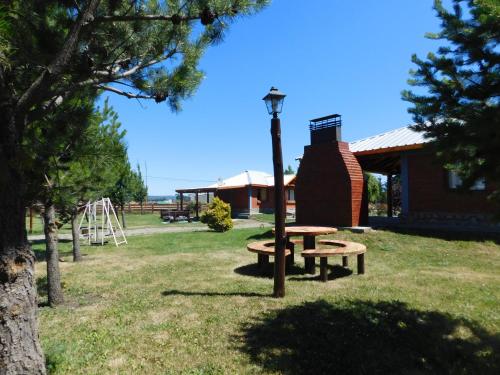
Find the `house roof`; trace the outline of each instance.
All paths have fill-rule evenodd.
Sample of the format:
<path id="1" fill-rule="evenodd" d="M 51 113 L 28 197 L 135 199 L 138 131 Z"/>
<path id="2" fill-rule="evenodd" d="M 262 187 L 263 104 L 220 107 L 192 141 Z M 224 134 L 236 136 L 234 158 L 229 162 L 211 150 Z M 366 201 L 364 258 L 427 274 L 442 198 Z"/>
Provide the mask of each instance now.
<path id="1" fill-rule="evenodd" d="M 178 189 L 177 192 L 202 192 L 243 187 L 247 186 L 268 187 L 274 186 L 274 176 L 264 172 L 247 170 L 239 174 L 223 180 L 221 180 L 216 183 L 206 187 L 186 189 Z M 287 186 L 295 179 L 296 175 L 284 175 L 284 185 Z"/>
<path id="2" fill-rule="evenodd" d="M 223 189 L 240 187 L 249 186 L 249 185 L 254 186 L 269 187 L 274 186 L 274 176 L 269 174 L 265 172 L 257 171 L 246 170 L 240 174 L 218 182 L 210 186 L 219 189 Z M 295 175 L 284 175 L 284 186 L 288 185 L 295 177 Z"/>
<path id="3" fill-rule="evenodd" d="M 366 154 L 391 151 L 397 151 L 405 149 L 412 149 L 421 148 L 426 143 L 430 142 L 433 139 L 425 138 L 424 137 L 423 133 L 415 131 L 408 126 L 404 127 L 366 138 L 349 143 L 350 150 L 356 155 Z"/>

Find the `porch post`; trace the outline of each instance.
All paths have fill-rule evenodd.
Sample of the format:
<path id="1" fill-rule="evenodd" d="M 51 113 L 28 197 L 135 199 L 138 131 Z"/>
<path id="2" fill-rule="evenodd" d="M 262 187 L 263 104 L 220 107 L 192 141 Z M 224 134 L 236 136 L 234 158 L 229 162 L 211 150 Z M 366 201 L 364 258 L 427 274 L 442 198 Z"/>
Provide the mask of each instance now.
<path id="1" fill-rule="evenodd" d="M 251 185 L 248 185 L 248 201 L 249 215 L 251 215 L 252 211 L 252 189 Z"/>
<path id="2" fill-rule="evenodd" d="M 196 218 L 198 221 L 199 217 L 199 194 L 200 193 L 196 192 Z"/>
<path id="3" fill-rule="evenodd" d="M 183 210 L 183 192 L 181 192 L 180 195 L 180 210 Z"/>
<path id="4" fill-rule="evenodd" d="M 392 218 L 393 214 L 393 196 L 392 192 L 393 188 L 392 177 L 392 173 L 387 174 L 387 216 Z"/>
<path id="5" fill-rule="evenodd" d="M 408 160 L 407 155 L 401 155 L 401 173 L 400 177 L 401 181 L 401 209 L 403 217 L 407 217 L 409 213 L 409 185 L 408 164 Z"/>

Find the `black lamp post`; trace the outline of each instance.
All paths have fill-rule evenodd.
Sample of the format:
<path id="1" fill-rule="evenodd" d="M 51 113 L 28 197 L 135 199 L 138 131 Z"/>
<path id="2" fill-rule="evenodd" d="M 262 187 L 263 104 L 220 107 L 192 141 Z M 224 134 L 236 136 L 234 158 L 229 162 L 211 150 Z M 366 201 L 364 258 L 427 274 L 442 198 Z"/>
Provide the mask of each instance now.
<path id="1" fill-rule="evenodd" d="M 274 297 L 284 297 L 285 293 L 285 252 L 286 246 L 285 223 L 285 207 L 283 166 L 281 142 L 281 137 L 280 120 L 278 116 L 282 109 L 285 95 L 273 86 L 269 93 L 262 99 L 265 101 L 269 114 L 273 116 L 271 122 L 272 147 L 273 153 L 274 183 L 275 205 L 275 252 L 274 275 Z"/>

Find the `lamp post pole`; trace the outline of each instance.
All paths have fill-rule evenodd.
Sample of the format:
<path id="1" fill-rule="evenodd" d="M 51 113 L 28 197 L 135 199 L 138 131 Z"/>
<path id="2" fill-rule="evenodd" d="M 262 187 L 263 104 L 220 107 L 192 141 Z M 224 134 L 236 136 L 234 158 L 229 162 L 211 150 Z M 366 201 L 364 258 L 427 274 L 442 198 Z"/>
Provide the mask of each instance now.
<path id="1" fill-rule="evenodd" d="M 285 251 L 286 247 L 285 224 L 285 211 L 284 188 L 283 162 L 282 157 L 280 120 L 277 115 L 277 113 L 273 113 L 273 117 L 271 121 L 271 130 L 273 157 L 274 179 L 275 216 L 275 253 L 274 276 L 274 297 L 285 297 Z"/>
<path id="2" fill-rule="evenodd" d="M 286 247 L 285 224 L 285 210 L 284 187 L 283 162 L 282 156 L 280 120 L 278 116 L 281 112 L 284 100 L 286 95 L 273 86 L 269 92 L 263 99 L 265 101 L 268 112 L 272 116 L 271 123 L 272 149 L 273 155 L 274 183 L 275 217 L 275 251 L 274 274 L 274 297 L 281 298 L 285 296 L 285 257 Z"/>

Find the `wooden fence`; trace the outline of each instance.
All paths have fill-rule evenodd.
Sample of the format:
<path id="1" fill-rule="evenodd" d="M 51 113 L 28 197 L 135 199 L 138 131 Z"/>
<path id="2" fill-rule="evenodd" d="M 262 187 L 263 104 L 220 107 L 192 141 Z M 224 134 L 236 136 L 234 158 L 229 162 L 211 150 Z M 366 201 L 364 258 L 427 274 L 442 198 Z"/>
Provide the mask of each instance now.
<path id="1" fill-rule="evenodd" d="M 157 203 L 153 203 L 143 204 L 141 209 L 141 204 L 130 203 L 125 206 L 125 211 L 129 213 L 139 212 L 148 213 L 152 213 L 159 212 L 162 210 L 167 210 L 180 209 L 180 203 L 164 204 Z M 184 202 L 183 206 L 184 210 L 194 206 L 193 202 Z M 206 208 L 207 204 L 199 202 L 199 210 L 200 212 Z"/>

